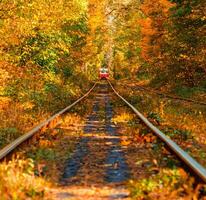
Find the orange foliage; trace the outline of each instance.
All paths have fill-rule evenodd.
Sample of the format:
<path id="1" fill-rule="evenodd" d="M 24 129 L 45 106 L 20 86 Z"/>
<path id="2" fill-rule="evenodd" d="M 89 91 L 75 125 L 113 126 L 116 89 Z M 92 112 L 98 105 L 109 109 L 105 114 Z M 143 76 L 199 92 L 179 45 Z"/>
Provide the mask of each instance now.
<path id="1" fill-rule="evenodd" d="M 152 55 L 159 56 L 160 45 L 161 45 L 162 39 L 162 35 L 163 35 L 165 30 L 163 26 L 165 22 L 169 15 L 169 10 L 173 5 L 172 3 L 167 0 L 146 0 L 141 6 L 141 10 L 142 10 L 146 17 L 146 18 L 139 20 L 139 23 L 141 27 L 141 31 L 142 37 L 141 41 L 142 55 L 143 58 L 148 61 L 152 61 L 151 60 Z"/>
<path id="2" fill-rule="evenodd" d="M 94 33 L 98 27 L 100 27 L 104 24 L 105 16 L 105 12 L 104 14 L 105 8 L 104 10 L 105 4 L 105 0 L 101 0 L 97 2 L 96 0 L 89 0 L 89 26 L 92 34 L 93 33 Z"/>
<path id="3" fill-rule="evenodd" d="M 152 25 L 152 19 L 148 17 L 149 18 L 143 19 L 138 20 L 141 27 L 141 32 L 142 36 L 141 43 L 141 49 L 142 47 L 141 56 L 146 60 L 150 59 L 149 58 L 149 54 L 148 53 L 151 47 L 149 44 L 150 44 L 151 38 L 156 32 Z"/>

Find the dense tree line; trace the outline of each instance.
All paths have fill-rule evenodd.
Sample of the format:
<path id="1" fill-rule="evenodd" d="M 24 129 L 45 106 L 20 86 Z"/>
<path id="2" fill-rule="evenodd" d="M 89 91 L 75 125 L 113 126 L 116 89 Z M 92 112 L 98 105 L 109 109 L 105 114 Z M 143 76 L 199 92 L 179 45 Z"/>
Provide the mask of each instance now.
<path id="1" fill-rule="evenodd" d="M 14 136 L 20 131 L 28 129 L 44 117 L 50 115 L 64 107 L 83 93 L 89 86 L 89 81 L 96 77 L 96 66 L 98 62 L 99 48 L 99 41 L 95 42 L 95 38 L 101 36 L 95 30 L 99 28 L 94 23 L 98 10 L 93 8 L 92 3 L 86 0 L 72 0 L 66 1 L 62 0 L 58 1 L 52 0 L 47 1 L 43 0 L 4 0 L 0 2 L 0 31 L 1 35 L 0 40 L 0 105 L 1 110 L 0 115 L 1 122 L 0 129 L 2 140 L 7 140 L 5 135 L 12 132 Z"/>
<path id="2" fill-rule="evenodd" d="M 205 76 L 206 72 L 205 59 L 205 13 L 206 3 L 202 0 L 175 0 L 171 1 L 167 0 L 146 0 L 144 1 L 130 1 L 126 4 L 122 4 L 120 11 L 120 13 L 116 13 L 114 22 L 116 27 L 115 30 L 115 46 L 114 53 L 116 57 L 116 68 L 122 68 L 119 72 L 118 76 L 137 76 L 138 80 L 146 79 L 150 81 L 153 86 L 163 86 L 168 83 L 169 87 L 198 87 L 204 90 L 205 86 Z M 128 73 L 129 68 L 129 72 L 135 72 L 133 73 Z"/>

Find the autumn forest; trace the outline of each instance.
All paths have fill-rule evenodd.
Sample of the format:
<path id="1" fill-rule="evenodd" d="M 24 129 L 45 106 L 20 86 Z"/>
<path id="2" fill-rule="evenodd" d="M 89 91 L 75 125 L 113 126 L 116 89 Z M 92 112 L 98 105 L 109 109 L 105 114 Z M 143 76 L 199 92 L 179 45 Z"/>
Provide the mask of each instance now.
<path id="1" fill-rule="evenodd" d="M 206 18 L 206 0 L 200 0 L 57 0 L 0 0 L 0 150 L 4 147 L 46 119 L 72 103 L 88 91 L 99 78 L 99 68 L 104 67 L 109 70 L 109 79 L 118 91 L 146 116 L 154 124 L 194 157 L 204 166 L 206 166 L 206 120 Z M 162 156 L 150 159 L 151 154 L 158 155 L 162 147 L 147 128 L 142 128 L 142 124 L 138 125 L 133 113 L 123 106 L 120 101 L 112 97 L 110 103 L 113 108 L 114 117 L 110 120 L 120 129 L 121 145 L 128 147 L 128 152 L 125 153 L 131 174 L 140 171 L 140 167 L 149 167 L 148 171 L 129 180 L 126 187 L 129 191 L 129 196 L 133 199 L 206 199 L 206 186 L 198 193 L 202 185 L 194 186 L 194 180 L 181 168 L 164 167 L 168 164 L 180 166 L 174 160 L 160 161 Z M 67 199 L 67 197 L 57 198 L 57 194 L 49 189 L 42 189 L 43 185 L 51 189 L 53 182 L 58 182 L 63 166 L 60 162 L 64 163 L 72 154 L 74 148 L 84 133 L 78 129 L 78 137 L 73 133 L 76 129 L 72 127 L 72 135 L 65 137 L 59 127 L 58 131 L 50 132 L 40 137 L 38 145 L 29 150 L 25 146 L 14 156 L 10 156 L 12 161 L 0 163 L 0 200 L 39 199 Z M 86 124 L 85 120 L 89 113 L 96 112 L 92 107 L 94 103 L 91 98 L 76 107 L 64 118 L 63 126 L 70 124 Z M 154 152 L 143 155 L 134 151 L 136 143 L 148 146 L 148 143 L 153 143 L 157 141 Z M 99 99 L 97 115 L 101 118 L 103 113 L 112 112 L 107 107 L 108 99 Z M 95 139 L 92 139 L 90 152 L 96 146 Z M 99 152 L 99 156 L 94 153 L 93 157 L 103 157 L 107 154 Z M 107 87 L 100 81 L 99 91 L 102 87 Z M 59 136 L 65 138 L 64 142 L 58 140 Z M 101 188 L 104 183 L 100 181 L 97 185 Z M 70 199 L 82 199 L 78 196 Z M 89 196 L 92 199 L 104 199 Z M 8 175 L 4 176 L 11 173 L 15 180 Z M 148 177 L 153 173 L 155 178 Z M 142 162 L 148 156 L 148 161 Z M 124 137 L 123 132 L 129 134 Z M 135 160 L 139 156 L 139 161 Z"/>

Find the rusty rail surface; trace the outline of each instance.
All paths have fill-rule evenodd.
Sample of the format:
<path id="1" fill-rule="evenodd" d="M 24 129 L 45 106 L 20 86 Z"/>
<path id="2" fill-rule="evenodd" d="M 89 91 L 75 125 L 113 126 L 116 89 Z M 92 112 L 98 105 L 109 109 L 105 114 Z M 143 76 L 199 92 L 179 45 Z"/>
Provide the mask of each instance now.
<path id="1" fill-rule="evenodd" d="M 96 86 L 97 84 L 96 82 L 91 89 L 81 97 L 73 103 L 65 108 L 59 112 L 55 114 L 48 119 L 42 122 L 31 130 L 18 138 L 11 143 L 6 146 L 2 149 L 0 151 L 0 160 L 4 158 L 17 147 L 29 139 L 37 133 L 38 131 L 43 130 L 51 123 L 58 120 L 59 117 L 74 106 L 90 94 Z"/>
<path id="2" fill-rule="evenodd" d="M 153 133 L 161 139 L 177 156 L 197 175 L 201 178 L 202 181 L 206 183 L 206 169 L 201 165 L 193 158 L 180 147 L 173 141 L 168 137 L 161 131 L 156 127 L 145 117 L 132 105 L 119 94 L 115 89 L 109 80 L 108 81 L 108 82 L 115 94 L 127 105 L 132 109 L 135 113 L 144 123 L 148 128 L 153 131 Z"/>

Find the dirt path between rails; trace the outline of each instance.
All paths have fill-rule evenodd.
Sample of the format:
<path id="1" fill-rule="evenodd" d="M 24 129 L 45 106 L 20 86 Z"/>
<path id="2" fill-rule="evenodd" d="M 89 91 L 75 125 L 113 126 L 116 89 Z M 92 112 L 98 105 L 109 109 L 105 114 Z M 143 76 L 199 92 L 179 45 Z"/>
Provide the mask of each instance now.
<path id="1" fill-rule="evenodd" d="M 46 151 L 40 151 L 38 146 L 32 151 L 34 155 L 37 155 L 37 164 L 39 156 L 44 156 L 43 164 L 45 164 L 47 171 L 42 177 L 53 185 L 46 188 L 45 199 L 60 200 L 68 199 L 69 200 L 87 199 L 92 200 L 111 200 L 148 199 L 148 198 L 156 200 L 173 199 L 191 199 L 193 195 L 198 195 L 198 190 L 193 189 L 193 183 L 190 175 L 184 171 L 178 159 L 167 151 L 164 144 L 155 137 L 151 132 L 114 94 L 107 83 L 103 82 L 98 84 L 94 92 L 87 101 L 76 107 L 76 109 L 66 115 L 61 125 L 55 129 L 60 133 L 48 140 L 52 136 L 52 132 L 45 135 L 45 140 L 38 142 L 46 145 Z M 82 109 L 87 111 L 82 116 L 80 113 Z M 48 156 L 51 158 L 50 162 Z"/>
<path id="2" fill-rule="evenodd" d="M 78 142 L 72 155 L 67 161 L 65 165 L 64 172 L 60 180 L 62 187 L 51 191 L 51 199 L 67 199 L 76 200 L 85 198 L 98 200 L 99 199 L 129 199 L 129 192 L 124 186 L 130 177 L 130 173 L 125 159 L 124 150 L 121 146 L 121 138 L 117 133 L 116 128 L 112 121 L 113 112 L 111 102 L 111 95 L 108 90 L 109 90 L 108 86 L 104 84 L 101 84 L 99 93 L 95 97 L 92 113 L 87 117 L 84 129 L 84 134 Z"/>

